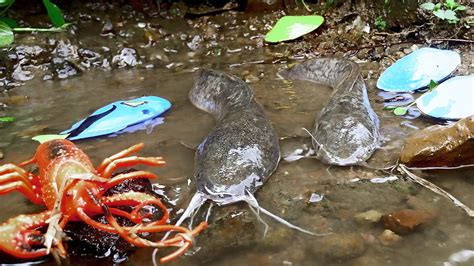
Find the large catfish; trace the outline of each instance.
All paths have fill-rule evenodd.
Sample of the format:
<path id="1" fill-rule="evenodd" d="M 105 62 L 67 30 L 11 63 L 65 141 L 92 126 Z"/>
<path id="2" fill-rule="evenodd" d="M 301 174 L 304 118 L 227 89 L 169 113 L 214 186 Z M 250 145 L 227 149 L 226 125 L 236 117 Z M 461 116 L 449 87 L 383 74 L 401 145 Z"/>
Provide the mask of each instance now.
<path id="1" fill-rule="evenodd" d="M 280 159 L 280 150 L 277 134 L 264 112 L 262 107 L 255 101 L 253 93 L 247 84 L 238 77 L 214 70 L 200 70 L 198 74 L 194 85 L 189 94 L 189 98 L 196 107 L 213 115 L 217 121 L 216 125 L 198 147 L 195 156 L 195 167 L 194 176 L 197 186 L 197 190 L 189 205 L 176 224 L 180 224 L 208 200 L 219 205 L 225 205 L 242 201 L 248 203 L 252 210 L 256 213 L 262 212 L 290 227 L 306 233 L 313 234 L 292 224 L 260 207 L 253 194 L 262 186 L 276 169 Z"/>
<path id="2" fill-rule="evenodd" d="M 293 79 L 299 79 L 327 85 L 333 87 L 333 92 L 328 102 L 316 118 L 312 132 L 313 139 L 312 143 L 318 159 L 326 163 L 336 165 L 363 165 L 379 145 L 379 119 L 371 107 L 368 97 L 365 83 L 360 73 L 360 69 L 357 63 L 345 59 L 324 58 L 309 60 L 297 65 L 282 74 Z"/>

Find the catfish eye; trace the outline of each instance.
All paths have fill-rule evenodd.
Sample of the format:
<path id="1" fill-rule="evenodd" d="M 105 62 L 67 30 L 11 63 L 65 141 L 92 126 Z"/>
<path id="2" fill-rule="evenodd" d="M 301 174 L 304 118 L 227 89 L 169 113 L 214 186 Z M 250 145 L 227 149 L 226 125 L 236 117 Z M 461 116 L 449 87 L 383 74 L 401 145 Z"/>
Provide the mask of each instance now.
<path id="1" fill-rule="evenodd" d="M 142 110 L 142 113 L 144 114 L 148 114 L 151 112 L 149 111 L 151 110 L 146 109 Z"/>

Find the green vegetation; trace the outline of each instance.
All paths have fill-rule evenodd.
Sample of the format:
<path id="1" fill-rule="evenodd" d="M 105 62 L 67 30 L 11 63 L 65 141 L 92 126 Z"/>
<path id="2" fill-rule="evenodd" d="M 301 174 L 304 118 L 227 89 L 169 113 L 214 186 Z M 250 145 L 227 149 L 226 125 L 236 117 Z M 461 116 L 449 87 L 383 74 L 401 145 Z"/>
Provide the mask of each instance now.
<path id="1" fill-rule="evenodd" d="M 0 117 L 0 123 L 10 123 L 15 121 L 16 119 L 14 117 L 4 116 L 5 117 Z"/>
<path id="2" fill-rule="evenodd" d="M 447 0 L 442 3 L 440 2 L 435 4 L 431 2 L 428 2 L 420 5 L 421 8 L 428 11 L 432 12 L 432 14 L 442 20 L 446 20 L 448 23 L 452 24 L 456 23 L 460 20 L 457 15 L 457 12 L 467 10 L 466 6 L 464 6 L 455 2 L 455 0 Z"/>
<path id="3" fill-rule="evenodd" d="M 388 106 L 384 107 L 384 110 L 391 110 L 393 113 L 394 114 L 398 116 L 406 115 L 408 113 L 408 109 L 416 103 L 416 101 L 414 101 L 409 104 L 405 106 Z M 430 92 L 435 89 L 438 85 L 435 81 L 431 80 L 429 85 L 428 86 L 428 90 L 424 93 Z"/>
<path id="4" fill-rule="evenodd" d="M 374 24 L 377 29 L 381 30 L 385 30 L 387 26 L 387 24 L 385 20 L 380 16 L 376 18 Z"/>
<path id="5" fill-rule="evenodd" d="M 43 3 L 47 11 L 48 16 L 50 20 L 54 27 L 50 28 L 29 28 L 31 27 L 24 28 L 18 27 L 17 22 L 11 18 L 5 17 L 5 15 L 9 8 L 14 4 L 15 0 L 0 0 L 0 47 L 4 47 L 10 45 L 14 40 L 14 32 L 30 32 L 34 31 L 47 32 L 52 32 L 63 31 L 69 24 L 65 22 L 61 9 L 56 5 L 49 0 L 43 0 Z"/>

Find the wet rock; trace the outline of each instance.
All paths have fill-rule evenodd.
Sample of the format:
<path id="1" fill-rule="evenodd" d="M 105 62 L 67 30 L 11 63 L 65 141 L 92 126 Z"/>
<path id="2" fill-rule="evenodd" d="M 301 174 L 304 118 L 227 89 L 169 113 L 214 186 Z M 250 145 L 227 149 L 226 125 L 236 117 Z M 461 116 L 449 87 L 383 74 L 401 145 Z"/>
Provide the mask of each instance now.
<path id="1" fill-rule="evenodd" d="M 383 214 L 376 210 L 370 210 L 362 213 L 360 213 L 355 215 L 354 218 L 357 223 L 361 225 L 370 225 L 375 224 L 379 222 Z"/>
<path id="2" fill-rule="evenodd" d="M 430 221 L 434 218 L 434 215 L 428 211 L 420 210 L 403 209 L 403 210 L 396 211 L 386 215 L 382 216 L 382 218 L 385 228 L 390 230 L 398 234 L 407 234 L 411 232 L 416 228 Z"/>
<path id="3" fill-rule="evenodd" d="M 200 45 L 203 40 L 203 39 L 200 35 L 196 35 L 196 37 L 195 35 L 191 41 L 187 43 L 188 48 L 189 48 L 194 51 L 198 49 Z"/>
<path id="4" fill-rule="evenodd" d="M 66 79 L 80 74 L 80 70 L 77 67 L 67 60 L 63 58 L 59 57 L 56 57 L 51 60 L 51 68 L 53 76 L 58 79 Z"/>
<path id="5" fill-rule="evenodd" d="M 348 233 L 350 234 L 334 234 L 326 236 L 316 239 L 310 247 L 310 251 L 316 256 L 321 257 L 327 260 L 334 261 L 343 261 L 361 256 L 365 252 L 366 248 L 365 243 L 363 238 L 358 234 Z"/>
<path id="6" fill-rule="evenodd" d="M 119 68 L 126 67 L 132 67 L 136 66 L 139 62 L 139 58 L 138 54 L 136 50 L 132 48 L 122 48 L 119 53 L 113 57 L 112 62 L 113 65 Z"/>
<path id="7" fill-rule="evenodd" d="M 69 239 L 67 242 L 68 255 L 73 255 L 86 256 L 107 257 L 112 256 L 113 259 L 120 260 L 120 258 L 126 258 L 127 253 L 135 249 L 136 248 L 124 240 L 118 235 L 98 230 L 88 225 L 81 222 L 72 222 L 67 224 L 64 230 Z M 117 217 L 117 221 L 124 226 L 133 226 L 134 224 L 120 217 Z M 108 224 L 104 216 L 100 215 L 94 219 L 102 224 Z"/>
<path id="8" fill-rule="evenodd" d="M 414 167 L 451 167 L 470 164 L 474 164 L 474 115 L 461 120 L 454 124 L 446 126 L 437 125 L 429 127 L 416 133 L 405 140 L 405 146 L 401 152 L 400 159 L 401 163 Z"/>
<path id="9" fill-rule="evenodd" d="M 383 233 L 379 236 L 379 240 L 383 246 L 392 246 L 398 244 L 402 239 L 403 238 L 392 231 L 387 229 L 383 231 Z"/>
<path id="10" fill-rule="evenodd" d="M 114 29 L 113 23 L 110 20 L 106 20 L 104 23 L 103 27 L 102 27 L 100 35 L 103 36 L 114 36 L 116 33 Z"/>
<path id="11" fill-rule="evenodd" d="M 26 81 L 30 80 L 34 78 L 34 76 L 33 72 L 25 68 L 24 67 L 22 64 L 19 63 L 15 65 L 11 76 L 12 76 L 13 79 L 19 81 Z"/>
<path id="12" fill-rule="evenodd" d="M 84 48 L 80 48 L 78 51 L 79 57 L 80 55 L 81 63 L 80 61 L 81 66 L 88 68 L 96 67 L 100 67 L 102 64 L 102 56 L 98 53 L 92 50 Z"/>
<path id="13" fill-rule="evenodd" d="M 76 45 L 72 44 L 70 40 L 66 39 L 67 40 L 61 40 L 57 41 L 56 46 L 52 53 L 54 56 L 70 60 L 75 60 L 79 58 L 78 52 L 78 48 Z"/>
<path id="14" fill-rule="evenodd" d="M 204 261 L 211 261 L 221 254 L 225 252 L 250 246 L 255 243 L 257 239 L 261 238 L 261 232 L 254 222 L 255 222 L 255 216 L 247 210 L 240 210 L 234 206 L 227 207 L 218 209 L 214 207 L 213 211 L 215 216 L 211 218 L 210 226 L 199 235 L 198 245 L 202 246 L 201 255 L 200 257 L 204 258 Z M 204 243 L 212 243 L 212 245 L 207 245 Z"/>

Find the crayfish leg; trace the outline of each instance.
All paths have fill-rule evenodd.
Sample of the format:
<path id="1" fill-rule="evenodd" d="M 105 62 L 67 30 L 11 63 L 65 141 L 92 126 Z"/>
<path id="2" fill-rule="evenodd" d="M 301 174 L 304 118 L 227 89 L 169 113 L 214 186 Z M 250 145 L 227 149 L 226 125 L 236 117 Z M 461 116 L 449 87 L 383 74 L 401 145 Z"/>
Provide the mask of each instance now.
<path id="1" fill-rule="evenodd" d="M 29 200 L 36 204 L 43 204 L 43 201 L 39 194 L 39 189 L 35 187 L 36 177 L 31 174 L 27 172 L 23 169 L 13 164 L 6 164 L 0 167 L 0 194 L 6 194 L 12 191 L 16 190 L 20 192 L 26 196 Z"/>
<path id="2" fill-rule="evenodd" d="M 105 191 L 113 187 L 114 186 L 119 184 L 127 180 L 132 179 L 142 179 L 140 178 L 152 179 L 157 178 L 157 176 L 147 171 L 136 171 L 132 172 L 126 173 L 116 175 L 110 180 L 104 184 L 102 186 Z"/>
<path id="3" fill-rule="evenodd" d="M 118 159 L 126 157 L 143 149 L 144 145 L 144 143 L 141 143 L 134 145 L 124 150 L 106 158 L 105 158 L 97 168 L 98 173 L 102 173 L 107 166 L 112 162 Z"/>
<path id="4" fill-rule="evenodd" d="M 21 167 L 22 167 L 26 165 L 33 164 L 31 163 L 36 163 L 36 158 L 34 157 L 30 159 L 22 162 L 18 165 Z"/>
<path id="5" fill-rule="evenodd" d="M 141 164 L 151 166 L 159 166 L 165 164 L 165 161 L 161 158 L 163 157 L 145 157 L 134 156 L 130 157 L 120 158 L 112 161 L 102 170 L 103 169 L 98 170 L 102 177 L 106 178 L 110 178 L 115 170 L 119 168 L 134 166 L 134 165 Z"/>
<path id="6" fill-rule="evenodd" d="M 162 216 L 160 220 L 154 221 L 147 225 L 156 225 L 165 224 L 169 218 L 169 214 L 168 210 L 164 204 L 157 198 L 151 195 L 145 193 L 133 191 L 129 191 L 124 193 L 108 196 L 104 196 L 102 199 L 103 203 L 110 207 L 117 206 L 130 206 L 134 208 L 130 213 L 130 220 L 137 224 L 141 224 L 145 218 L 151 217 L 154 215 L 150 214 L 145 216 L 140 215 L 139 211 L 146 206 L 154 206 L 158 207 L 161 211 Z"/>

